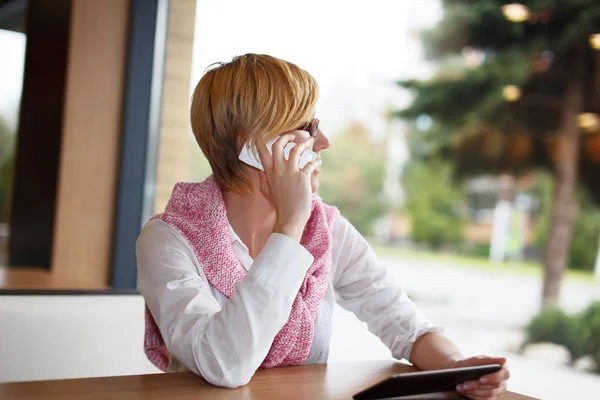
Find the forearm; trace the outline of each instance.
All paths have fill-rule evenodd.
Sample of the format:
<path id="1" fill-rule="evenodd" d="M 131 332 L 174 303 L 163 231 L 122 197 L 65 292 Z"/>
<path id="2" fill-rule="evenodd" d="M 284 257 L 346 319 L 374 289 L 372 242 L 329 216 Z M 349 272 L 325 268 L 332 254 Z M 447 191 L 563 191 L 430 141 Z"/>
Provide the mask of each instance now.
<path id="1" fill-rule="evenodd" d="M 413 365 L 422 370 L 428 370 L 452 368 L 455 362 L 464 357 L 456 345 L 449 339 L 441 333 L 426 333 L 418 338 L 414 344 L 410 356 L 410 361 Z"/>
<path id="2" fill-rule="evenodd" d="M 183 361 L 191 359 L 185 353 L 192 352 L 192 360 L 189 366 L 214 385 L 228 387 L 238 387 L 246 384 L 251 378 L 266 356 L 275 337 L 287 320 L 294 296 L 288 296 L 283 293 L 279 293 L 259 282 L 244 278 L 237 286 L 234 296 L 226 302 L 221 310 L 205 322 L 197 320 L 195 325 L 185 330 L 188 333 L 181 342 L 175 341 L 171 343 L 174 355 Z"/>
<path id="3" fill-rule="evenodd" d="M 228 300 L 221 304 L 213 294 L 206 278 L 200 274 L 193 262 L 193 254 L 170 226 L 158 221 L 146 227 L 137 242 L 138 280 L 139 288 L 158 326 L 171 355 L 194 372 L 198 373 L 215 385 L 234 387 L 242 385 L 248 381 L 264 359 L 270 348 L 274 338 L 289 318 L 290 310 L 313 258 L 307 250 L 292 240 L 281 235 L 272 235 L 248 273 L 234 286 L 235 294 Z"/>

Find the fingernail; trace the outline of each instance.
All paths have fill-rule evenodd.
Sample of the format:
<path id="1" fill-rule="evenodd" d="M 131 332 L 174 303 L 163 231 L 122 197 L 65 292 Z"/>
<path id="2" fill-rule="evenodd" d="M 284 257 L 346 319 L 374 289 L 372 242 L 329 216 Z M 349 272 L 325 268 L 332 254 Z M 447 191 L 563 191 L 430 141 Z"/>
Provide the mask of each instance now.
<path id="1" fill-rule="evenodd" d="M 489 381 L 488 378 L 480 378 L 480 382 L 483 384 L 489 383 L 487 382 Z"/>
<path id="2" fill-rule="evenodd" d="M 459 385 L 456 387 L 457 391 L 461 392 L 464 391 L 464 387 L 463 385 Z"/>

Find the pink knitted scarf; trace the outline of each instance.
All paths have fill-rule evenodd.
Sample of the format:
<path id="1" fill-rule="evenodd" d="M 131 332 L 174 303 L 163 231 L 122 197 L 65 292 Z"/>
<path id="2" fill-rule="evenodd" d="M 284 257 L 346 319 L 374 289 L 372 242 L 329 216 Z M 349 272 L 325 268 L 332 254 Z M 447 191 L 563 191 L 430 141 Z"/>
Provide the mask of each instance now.
<path id="1" fill-rule="evenodd" d="M 234 285 L 244 278 L 246 272 L 241 265 L 232 248 L 228 228 L 228 220 L 221 190 L 211 176 L 202 183 L 177 183 L 164 213 L 152 218 L 162 220 L 178 231 L 190 244 L 201 268 L 209 282 L 227 298 L 234 296 Z M 314 257 L 314 261 L 308 271 L 292 306 L 288 321 L 276 336 L 266 357 L 261 366 L 265 368 L 287 365 L 300 365 L 306 362 L 312 344 L 316 314 L 328 288 L 331 270 L 331 246 L 332 238 L 331 229 L 338 211 L 335 207 L 325 205 L 318 196 L 314 194 L 312 204 L 312 212 L 304 231 L 301 243 Z M 145 332 L 144 349 L 149 360 L 161 370 L 166 371 L 169 365 L 169 354 L 154 319 L 146 305 L 145 312 Z"/>

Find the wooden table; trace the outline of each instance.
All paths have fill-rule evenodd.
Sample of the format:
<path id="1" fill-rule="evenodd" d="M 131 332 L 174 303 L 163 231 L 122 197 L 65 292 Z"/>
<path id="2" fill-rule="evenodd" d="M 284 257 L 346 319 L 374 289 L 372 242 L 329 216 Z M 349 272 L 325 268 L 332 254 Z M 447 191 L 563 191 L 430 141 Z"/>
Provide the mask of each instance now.
<path id="1" fill-rule="evenodd" d="M 353 394 L 396 373 L 415 371 L 412 367 L 394 361 L 378 361 L 372 362 L 284 367 L 258 371 L 249 384 L 241 388 L 235 389 L 218 388 L 207 383 L 193 373 L 177 373 L 47 381 L 0 384 L 0 399 L 22 400 L 39 399 L 79 399 L 83 400 L 98 399 L 126 400 L 179 399 L 241 400 L 302 399 L 318 400 L 323 399 L 351 399 Z M 402 399 L 463 399 L 453 393 L 439 394 L 405 397 Z M 524 400 L 532 398 L 508 392 L 504 400 Z"/>

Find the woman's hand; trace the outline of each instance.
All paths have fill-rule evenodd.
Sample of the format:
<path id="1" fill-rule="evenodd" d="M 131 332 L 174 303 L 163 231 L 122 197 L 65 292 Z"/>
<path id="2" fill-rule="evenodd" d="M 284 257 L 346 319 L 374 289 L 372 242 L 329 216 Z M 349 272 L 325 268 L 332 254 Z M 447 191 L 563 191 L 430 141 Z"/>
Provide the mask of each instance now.
<path id="1" fill-rule="evenodd" d="M 312 203 L 312 196 L 311 177 L 313 173 L 321 164 L 321 160 L 310 162 L 301 170 L 298 166 L 301 154 L 312 145 L 312 139 L 297 144 L 290 152 L 288 161 L 284 156 L 284 149 L 287 144 L 294 141 L 297 137 L 292 133 L 288 133 L 279 137 L 272 146 L 272 156 L 268 151 L 265 144 L 261 143 L 256 146 L 265 172 L 260 172 L 261 180 L 261 191 L 265 194 L 276 211 L 277 219 L 273 232 L 284 234 L 299 242 L 306 224 L 310 216 Z"/>
<path id="2" fill-rule="evenodd" d="M 472 400 L 494 399 L 501 399 L 507 389 L 507 381 L 510 377 L 510 373 L 506 366 L 506 358 L 502 357 L 477 356 L 459 360 L 454 363 L 453 368 L 458 368 L 474 366 L 478 366 L 492 364 L 498 364 L 502 366 L 502 369 L 492 374 L 484 375 L 477 381 L 472 381 L 466 382 L 457 386 L 457 391 L 461 394 Z"/>

